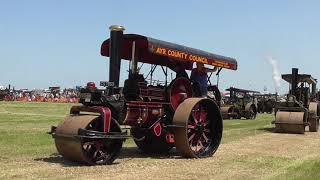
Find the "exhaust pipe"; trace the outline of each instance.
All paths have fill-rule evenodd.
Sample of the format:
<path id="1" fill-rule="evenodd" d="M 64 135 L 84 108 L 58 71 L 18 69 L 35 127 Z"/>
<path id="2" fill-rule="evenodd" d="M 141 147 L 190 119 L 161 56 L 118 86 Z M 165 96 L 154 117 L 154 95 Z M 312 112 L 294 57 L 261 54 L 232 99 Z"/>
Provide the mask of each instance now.
<path id="1" fill-rule="evenodd" d="M 316 84 L 312 84 L 312 94 L 315 99 L 317 97 L 317 93 Z"/>
<path id="2" fill-rule="evenodd" d="M 120 52 L 121 48 L 121 44 L 123 36 L 123 31 L 126 29 L 122 26 L 117 25 L 113 25 L 109 27 L 110 32 L 109 51 L 110 58 L 109 75 L 109 82 L 113 82 L 114 86 L 115 87 L 119 87 L 120 70 L 121 62 Z"/>
<path id="3" fill-rule="evenodd" d="M 297 89 L 298 81 L 298 68 L 292 68 L 292 75 L 291 84 L 292 88 L 291 89 L 291 94 L 294 95 L 295 95 Z"/>

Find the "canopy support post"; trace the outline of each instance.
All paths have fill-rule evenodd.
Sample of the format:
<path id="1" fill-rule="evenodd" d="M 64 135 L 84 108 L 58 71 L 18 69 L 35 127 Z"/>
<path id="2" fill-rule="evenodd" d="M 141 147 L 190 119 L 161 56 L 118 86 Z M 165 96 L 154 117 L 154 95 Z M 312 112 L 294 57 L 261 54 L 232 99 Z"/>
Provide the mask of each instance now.
<path id="1" fill-rule="evenodd" d="M 157 66 L 158 65 L 151 65 L 151 68 L 149 72 L 146 77 L 146 80 L 149 76 L 150 74 L 150 84 L 152 84 L 153 74 L 153 73 L 155 70 Z"/>
<path id="2" fill-rule="evenodd" d="M 210 80 L 213 73 L 212 71 L 208 77 L 208 81 L 211 87 L 211 84 L 212 86 L 211 80 Z"/>
<path id="3" fill-rule="evenodd" d="M 223 68 L 221 66 L 216 74 L 217 76 L 217 89 L 219 86 L 220 72 L 221 72 Z"/>
<path id="4" fill-rule="evenodd" d="M 167 86 L 167 74 L 168 68 L 167 66 L 165 70 L 162 65 L 161 68 L 163 72 L 165 75 L 165 86 Z"/>
<path id="5" fill-rule="evenodd" d="M 129 65 L 131 69 L 130 73 L 132 74 L 136 74 L 137 72 L 137 61 L 135 57 L 135 46 L 136 42 L 134 41 L 133 40 L 132 47 L 132 57 L 130 65 Z"/>

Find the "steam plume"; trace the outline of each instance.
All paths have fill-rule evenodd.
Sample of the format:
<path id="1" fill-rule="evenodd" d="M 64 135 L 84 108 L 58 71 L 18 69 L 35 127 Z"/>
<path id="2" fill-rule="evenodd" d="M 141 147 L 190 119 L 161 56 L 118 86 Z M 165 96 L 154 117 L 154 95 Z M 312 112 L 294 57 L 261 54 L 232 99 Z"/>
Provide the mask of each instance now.
<path id="1" fill-rule="evenodd" d="M 271 56 L 269 56 L 268 55 L 267 60 L 270 64 L 272 67 L 272 76 L 274 81 L 276 93 L 279 93 L 280 88 L 281 84 L 281 75 L 279 70 L 278 61 Z"/>

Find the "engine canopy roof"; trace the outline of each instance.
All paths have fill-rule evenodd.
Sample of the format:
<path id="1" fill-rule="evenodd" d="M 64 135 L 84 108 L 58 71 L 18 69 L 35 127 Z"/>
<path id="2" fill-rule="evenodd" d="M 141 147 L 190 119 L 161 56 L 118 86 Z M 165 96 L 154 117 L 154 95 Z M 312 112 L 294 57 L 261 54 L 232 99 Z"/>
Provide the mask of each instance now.
<path id="1" fill-rule="evenodd" d="M 306 74 L 298 74 L 297 80 L 298 78 L 298 83 L 303 82 L 305 82 L 309 84 L 317 84 L 317 80 L 310 75 Z M 292 74 L 283 74 L 282 77 L 282 79 L 291 84 L 292 76 Z"/>
<path id="2" fill-rule="evenodd" d="M 124 34 L 121 44 L 120 53 L 121 59 L 130 60 L 132 59 L 132 45 L 135 41 L 135 59 L 143 63 L 153 64 L 165 66 L 169 67 L 180 66 L 185 68 L 189 70 L 193 68 L 193 63 L 198 62 L 200 63 L 233 70 L 237 70 L 238 67 L 237 62 L 234 58 L 227 57 L 218 55 L 200 50 L 164 41 L 136 34 Z M 109 38 L 102 43 L 101 50 L 101 55 L 104 56 L 109 57 Z"/>
<path id="3" fill-rule="evenodd" d="M 245 93 L 259 93 L 261 92 L 250 90 L 242 89 L 231 87 L 225 90 L 227 91 L 231 91 Z"/>

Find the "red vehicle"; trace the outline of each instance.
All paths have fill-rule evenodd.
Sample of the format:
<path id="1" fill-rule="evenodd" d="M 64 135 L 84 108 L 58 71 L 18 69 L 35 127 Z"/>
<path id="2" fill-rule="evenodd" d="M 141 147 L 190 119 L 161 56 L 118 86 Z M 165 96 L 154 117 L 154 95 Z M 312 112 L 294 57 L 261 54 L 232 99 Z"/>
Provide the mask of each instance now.
<path id="1" fill-rule="evenodd" d="M 199 50 L 135 34 L 123 34 L 124 28 L 120 26 L 111 26 L 110 39 L 103 42 L 101 49 L 101 56 L 110 57 L 109 82 L 101 82 L 107 88 L 103 90 L 97 89 L 94 83 L 88 83 L 86 88 L 81 89 L 80 96 L 80 102 L 84 105 L 71 107 L 70 115 L 57 127 L 53 127 L 51 132 L 58 152 L 67 159 L 91 165 L 111 164 L 118 156 L 123 143 L 128 138 L 133 138 L 138 148 L 147 153 L 160 153 L 169 152 L 174 146 L 185 158 L 202 158 L 212 156 L 218 148 L 221 142 L 223 127 L 219 106 L 221 96 L 217 87 L 211 85 L 207 88 L 216 96 L 206 97 L 197 97 L 193 90 L 194 83 L 187 76 L 185 71 L 191 70 L 195 62 L 200 62 L 209 65 L 219 67 L 218 75 L 223 68 L 237 70 L 237 63 L 235 59 L 217 55 Z M 161 68 L 166 77 L 163 85 L 146 82 L 146 76 L 151 76 L 157 67 Z M 130 61 L 129 75 L 125 81 L 123 87 L 119 87 L 121 59 Z M 151 71 L 145 76 L 139 73 L 138 62 L 142 63 L 151 64 Z M 168 68 L 177 71 L 177 77 L 169 83 L 168 78 Z"/>

